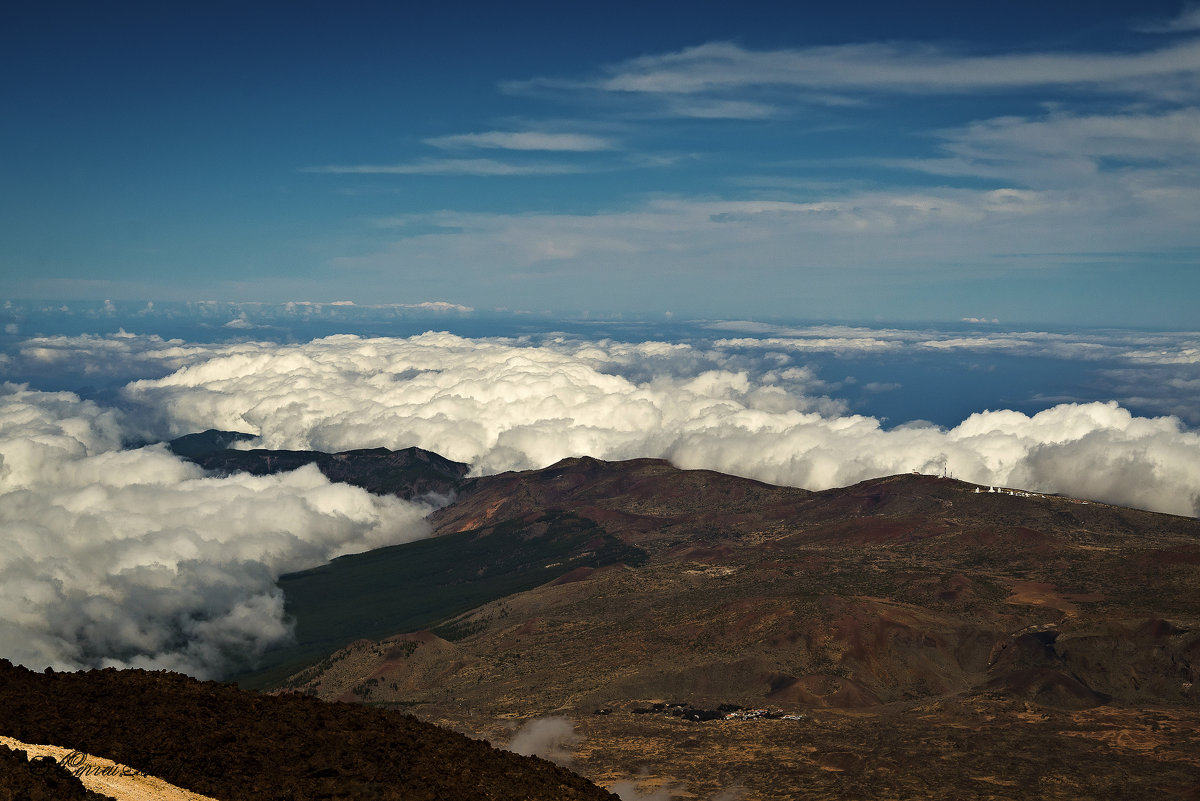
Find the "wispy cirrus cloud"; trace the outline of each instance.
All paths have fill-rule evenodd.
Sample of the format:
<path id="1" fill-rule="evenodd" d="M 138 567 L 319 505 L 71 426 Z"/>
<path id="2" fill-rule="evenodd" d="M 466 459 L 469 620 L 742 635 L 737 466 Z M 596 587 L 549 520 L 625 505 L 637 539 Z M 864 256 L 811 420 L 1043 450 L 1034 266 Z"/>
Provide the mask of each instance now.
<path id="1" fill-rule="evenodd" d="M 573 116 L 540 123 L 513 117 L 422 141 L 445 156 L 504 155 L 497 159 L 431 158 L 390 165 L 316 168 L 331 173 L 508 176 L 594 173 L 662 166 L 678 167 L 655 184 L 594 181 L 599 193 L 567 213 L 529 205 L 470 212 L 446 210 L 406 216 L 402 238 L 385 246 L 331 258 L 329 264 L 384 275 L 402 265 L 455 263 L 488 280 L 561 277 L 584 284 L 599 271 L 716 276 L 736 271 L 757 281 L 773 274 L 785 282 L 802 271 L 823 272 L 832 287 L 835 271 L 939 274 L 952 280 L 1060 268 L 1080 272 L 1098 261 L 1126 272 L 1136 268 L 1103 254 L 1130 253 L 1132 262 L 1151 263 L 1163 252 L 1190 253 L 1200 242 L 1200 37 L 1189 35 L 1190 10 L 1165 24 L 1175 35 L 1143 38 L 1136 48 L 1026 51 L 980 46 L 888 41 L 767 49 L 720 41 L 633 58 L 583 72 L 504 83 L 501 89 L 574 104 Z M 987 93 L 1007 100 L 981 116 L 977 98 Z M 686 157 L 652 152 L 665 141 L 691 149 Z M 604 121 L 578 116 L 580 107 L 604 110 Z M 1169 272 L 1186 268 L 1173 256 Z"/>
<path id="2" fill-rule="evenodd" d="M 433 175 L 490 176 L 556 175 L 584 172 L 589 169 L 584 165 L 542 162 L 538 163 L 521 163 L 507 162 L 490 159 L 423 159 L 418 161 L 392 164 L 327 165 L 304 168 L 302 172 L 350 175 Z"/>
<path id="3" fill-rule="evenodd" d="M 781 112 L 780 107 L 768 103 L 734 99 L 701 99 L 689 97 L 673 99 L 668 106 L 669 113 L 674 116 L 698 119 L 741 119 L 745 120 L 764 119 L 778 116 Z"/>
<path id="4" fill-rule="evenodd" d="M 424 143 L 441 149 L 496 149 L 522 151 L 587 152 L 613 150 L 617 146 L 611 139 L 588 134 L 574 133 L 560 133 L 533 131 L 489 131 L 485 132 L 448 135 L 425 139 Z"/>
<path id="5" fill-rule="evenodd" d="M 1082 115 L 1056 111 L 1038 118 L 1012 116 L 978 121 L 961 128 L 939 132 L 944 155 L 925 159 L 893 160 L 881 163 L 949 176 L 969 176 L 1004 179 L 1027 185 L 1052 185 L 1090 183 L 1106 172 L 1126 178 L 1137 175 L 1143 187 L 1174 185 L 1194 187 L 1200 162 L 1200 108 L 1188 107 L 1157 113 L 1136 112 Z"/>
<path id="6" fill-rule="evenodd" d="M 797 268 L 887 268 L 921 263 L 926 268 L 952 263 L 961 270 L 961 254 L 969 252 L 976 266 L 1011 253 L 1015 242 L 1042 253 L 1081 253 L 1118 237 L 1126 247 L 1157 247 L 1163 236 L 1152 220 L 1157 196 L 1137 199 L 1115 186 L 1109 191 L 1077 197 L 1070 188 L 985 190 L 943 187 L 859 190 L 812 201 L 661 196 L 590 214 L 540 212 L 510 213 L 439 212 L 374 220 L 376 227 L 414 230 L 391 244 L 385 252 L 339 258 L 335 266 L 361 268 L 453 260 L 486 265 L 491 274 L 554 262 L 580 276 L 601 269 L 658 274 L 675 263 L 688 263 L 694 273 L 735 268 L 747 272 L 785 257 Z M 895 251 L 896 236 L 904 236 L 904 252 Z M 1159 216 L 1172 213 L 1169 202 Z"/>
<path id="7" fill-rule="evenodd" d="M 783 87 L 814 92 L 896 92 L 912 94 L 942 94 L 1007 89 L 1072 86 L 1092 90 L 1127 90 L 1135 85 L 1150 92 L 1156 82 L 1176 86 L 1181 80 L 1195 91 L 1200 73 L 1200 41 L 1192 40 L 1139 52 L 1054 52 L 971 54 L 923 43 L 870 43 L 773 50 L 753 50 L 730 42 L 713 42 L 670 53 L 643 56 L 609 66 L 599 78 L 577 81 L 543 78 L 502 84 L 509 92 L 542 88 L 582 89 L 631 94 L 694 95 L 770 87 Z"/>
<path id="8" fill-rule="evenodd" d="M 1150 33 L 1169 33 L 1188 32 L 1200 30 L 1200 5 L 1190 4 L 1181 11 L 1179 15 L 1164 22 L 1156 22 L 1141 26 L 1139 30 Z"/>

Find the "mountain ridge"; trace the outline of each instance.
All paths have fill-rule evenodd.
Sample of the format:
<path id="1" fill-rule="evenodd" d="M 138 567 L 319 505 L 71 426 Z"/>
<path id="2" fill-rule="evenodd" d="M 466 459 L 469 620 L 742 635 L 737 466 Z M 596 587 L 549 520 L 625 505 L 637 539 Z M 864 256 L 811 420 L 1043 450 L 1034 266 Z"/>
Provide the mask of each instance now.
<path id="1" fill-rule="evenodd" d="M 255 435 L 211 429 L 204 432 L 184 436 L 170 441 L 167 447 L 175 454 L 219 475 L 241 472 L 262 475 L 291 471 L 308 464 L 314 464 L 331 481 L 354 485 L 376 494 L 391 494 L 409 500 L 425 496 L 448 496 L 454 493 L 470 466 L 447 459 L 436 453 L 415 447 L 393 450 L 381 447 L 329 453 L 309 450 L 244 449 L 230 448 L 231 444 L 253 440 Z"/>
<path id="2" fill-rule="evenodd" d="M 466 481 L 455 503 L 431 515 L 436 537 L 487 538 L 509 526 L 538 539 L 532 524 L 545 513 L 576 515 L 648 554 L 645 563 L 578 567 L 529 589 L 485 603 L 436 626 L 353 643 L 280 685 L 331 699 L 405 708 L 446 725 L 496 733 L 502 721 L 557 714 L 573 721 L 593 744 L 584 773 L 600 781 L 647 762 L 680 780 L 706 769 L 728 781 L 741 776 L 761 798 L 785 798 L 767 766 L 737 755 L 666 714 L 672 710 L 771 709 L 778 715 L 821 716 L 825 747 L 853 754 L 865 734 L 842 715 L 870 716 L 923 743 L 915 749 L 936 765 L 948 725 L 985 726 L 984 743 L 1006 743 L 1011 731 L 985 722 L 1037 713 L 1046 749 L 1074 755 L 1067 785 L 1119 788 L 1126 779 L 1097 765 L 1098 755 L 1087 748 L 1098 709 L 1143 716 L 1121 728 L 1129 742 L 1154 740 L 1154 729 L 1197 720 L 1200 636 L 1200 521 L 1019 490 L 1002 492 L 944 477 L 901 474 L 819 492 L 781 488 L 703 471 L 682 471 L 656 459 L 614 463 L 578 458 L 544 468 Z M 803 722 L 738 723 L 749 753 L 765 749 L 800 775 L 872 770 L 858 757 L 840 762 L 785 746 Z M 652 757 L 634 744 L 652 735 L 662 744 Z M 1184 775 L 1200 776 L 1194 760 L 1179 763 Z M 681 748 L 697 738 L 711 745 Z M 1045 757 L 1025 754 L 1037 766 Z"/>
<path id="3" fill-rule="evenodd" d="M 753 798 L 789 798 L 788 783 L 803 780 L 812 797 L 988 798 L 999 781 L 1010 798 L 1189 796 L 1185 788 L 1200 786 L 1200 541 L 1200 521 L 1025 490 L 986 487 L 939 476 L 901 473 L 815 493 L 642 458 L 618 463 L 577 456 L 538 470 L 456 479 L 453 501 L 432 514 L 433 538 L 342 558 L 323 569 L 280 579 L 302 631 L 314 609 L 334 631 L 359 617 L 367 590 L 410 617 L 350 640 L 259 686 L 374 706 L 401 708 L 440 724 L 502 740 L 514 722 L 548 716 L 566 717 L 584 738 L 576 764 L 590 778 L 607 783 L 647 770 L 712 795 L 739 781 Z M 423 573 L 442 576 L 424 590 L 408 578 Z M 1156 747 L 1172 755 L 1169 767 L 1149 756 Z M 740 710 L 769 710 L 730 722 L 723 718 Z M 970 749 L 957 749 L 965 731 L 975 732 Z M 1044 782 L 1052 772 L 1064 796 Z M 992 765 L 1004 763 L 1017 785 Z M 1000 758 L 1016 748 L 1022 762 Z"/>

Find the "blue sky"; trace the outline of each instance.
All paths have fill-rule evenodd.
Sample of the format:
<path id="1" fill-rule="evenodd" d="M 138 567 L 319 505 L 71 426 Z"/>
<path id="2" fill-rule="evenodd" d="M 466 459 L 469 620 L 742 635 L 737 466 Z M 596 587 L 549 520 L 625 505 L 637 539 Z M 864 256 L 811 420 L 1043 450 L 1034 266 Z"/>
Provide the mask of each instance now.
<path id="1" fill-rule="evenodd" d="M 358 304 L 448 302 L 485 310 L 755 318 L 894 320 L 996 319 L 1007 323 L 1195 328 L 1200 279 L 1200 6 L 1174 2 L 961 4 L 612 3 L 580 9 L 557 3 L 423 5 L 392 3 L 17 3 L 8 3 L 0 24 L 0 220 L 0 298 L 77 300 L 353 301 Z"/>

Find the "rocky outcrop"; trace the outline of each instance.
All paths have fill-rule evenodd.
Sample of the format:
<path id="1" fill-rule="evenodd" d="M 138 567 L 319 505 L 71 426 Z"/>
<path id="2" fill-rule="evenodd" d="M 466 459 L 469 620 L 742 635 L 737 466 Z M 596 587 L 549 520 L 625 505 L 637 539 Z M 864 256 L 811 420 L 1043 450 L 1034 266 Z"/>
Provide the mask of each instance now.
<path id="1" fill-rule="evenodd" d="M 0 660 L 0 732 L 27 742 L 48 743 L 111 759 L 188 789 L 226 801 L 264 801 L 290 799 L 372 799 L 404 801 L 427 799 L 574 799 L 599 801 L 614 797 L 571 772 L 538 758 L 520 756 L 398 713 L 349 704 L 326 703 L 305 695 L 263 696 L 214 682 L 200 682 L 178 674 L 114 669 L 74 673 L 36 673 Z M 0 787 L 12 787 L 0 778 Z"/>

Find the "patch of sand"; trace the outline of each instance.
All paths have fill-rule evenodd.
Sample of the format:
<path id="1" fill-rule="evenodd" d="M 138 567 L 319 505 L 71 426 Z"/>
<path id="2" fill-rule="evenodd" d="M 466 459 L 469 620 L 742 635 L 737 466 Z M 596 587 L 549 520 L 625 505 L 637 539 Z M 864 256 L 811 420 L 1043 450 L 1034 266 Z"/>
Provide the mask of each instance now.
<path id="1" fill-rule="evenodd" d="M 120 801 L 218 801 L 175 786 L 157 777 L 147 775 L 107 759 L 52 745 L 28 744 L 12 738 L 0 736 L 0 744 L 15 750 L 24 750 L 30 758 L 41 756 L 50 757 L 76 775 L 89 790 L 109 796 Z"/>
<path id="2" fill-rule="evenodd" d="M 1096 602 L 1104 600 L 1102 593 L 1077 593 L 1067 594 L 1058 592 L 1053 584 L 1031 581 L 1019 581 L 1012 584 L 1012 594 L 1005 601 L 1012 604 L 1038 606 L 1056 609 L 1067 616 L 1075 616 L 1078 610 L 1074 603 L 1083 602 Z"/>

